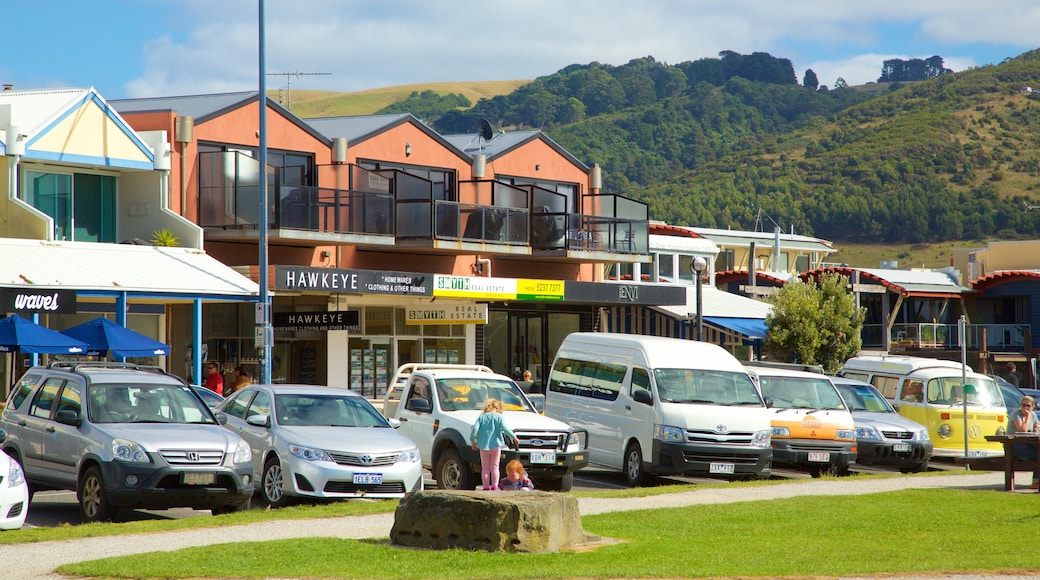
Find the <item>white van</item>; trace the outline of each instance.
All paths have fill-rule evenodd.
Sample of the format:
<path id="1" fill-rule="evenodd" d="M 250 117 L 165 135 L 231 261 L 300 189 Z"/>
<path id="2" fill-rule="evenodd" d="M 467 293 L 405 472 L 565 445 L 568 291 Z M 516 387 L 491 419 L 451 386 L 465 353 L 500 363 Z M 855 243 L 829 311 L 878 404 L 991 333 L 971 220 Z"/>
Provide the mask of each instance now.
<path id="1" fill-rule="evenodd" d="M 1003 456 L 1003 444 L 987 441 L 985 436 L 1004 433 L 1007 426 L 1007 410 L 1000 389 L 992 378 L 975 372 L 970 368 L 957 361 L 898 355 L 863 355 L 848 359 L 838 373 L 843 376 L 868 382 L 875 386 L 900 414 L 927 427 L 929 436 L 933 444 L 933 456 L 941 457 L 991 458 Z M 966 447 L 965 432 L 968 436 Z"/>
<path id="2" fill-rule="evenodd" d="M 722 478 L 767 477 L 771 471 L 770 420 L 767 408 L 745 368 L 729 352 L 713 344 L 679 339 L 610 333 L 574 333 L 567 336 L 559 348 L 550 373 L 544 404 L 547 415 L 588 431 L 590 464 L 622 471 L 630 485 L 639 485 L 647 474 L 669 474 L 692 473 Z"/>

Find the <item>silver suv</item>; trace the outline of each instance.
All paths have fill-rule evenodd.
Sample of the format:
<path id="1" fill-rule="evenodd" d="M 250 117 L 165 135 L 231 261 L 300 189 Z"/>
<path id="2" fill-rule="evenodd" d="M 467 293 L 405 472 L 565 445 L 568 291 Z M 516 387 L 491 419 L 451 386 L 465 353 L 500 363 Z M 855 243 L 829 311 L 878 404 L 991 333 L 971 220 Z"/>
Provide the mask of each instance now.
<path id="1" fill-rule="evenodd" d="M 84 522 L 111 519 L 117 508 L 140 509 L 166 509 L 177 507 L 212 510 L 215 515 L 247 507 L 253 490 L 251 448 L 241 437 L 222 427 L 227 415 L 216 416 L 185 382 L 161 369 L 125 363 L 85 362 L 57 362 L 29 369 L 16 384 L 0 417 L 0 427 L 9 433 L 2 449 L 22 464 L 31 493 L 43 490 L 76 490 Z"/>

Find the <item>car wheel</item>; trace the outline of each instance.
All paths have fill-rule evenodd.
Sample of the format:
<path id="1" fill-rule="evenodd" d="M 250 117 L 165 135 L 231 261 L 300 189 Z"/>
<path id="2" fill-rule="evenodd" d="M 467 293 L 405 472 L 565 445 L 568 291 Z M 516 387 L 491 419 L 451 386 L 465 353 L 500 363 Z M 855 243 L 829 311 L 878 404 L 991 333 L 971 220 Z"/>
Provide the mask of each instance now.
<path id="1" fill-rule="evenodd" d="M 823 476 L 841 477 L 849 475 L 849 467 L 844 465 L 829 465 L 827 466 L 818 466 L 810 469 L 810 473 L 813 478 L 819 478 Z"/>
<path id="2" fill-rule="evenodd" d="M 913 473 L 928 472 L 929 463 L 926 461 L 915 464 L 910 467 L 901 469 L 901 472 L 905 474 L 908 473 Z"/>
<path id="3" fill-rule="evenodd" d="M 644 481 L 645 477 L 645 473 L 643 465 L 643 455 L 640 446 L 637 442 L 633 441 L 626 449 L 624 463 L 624 473 L 626 484 L 633 487 L 641 485 Z"/>
<path id="4" fill-rule="evenodd" d="M 453 490 L 473 490 L 476 486 L 476 477 L 463 460 L 456 449 L 452 448 L 444 451 L 439 458 L 436 467 L 436 476 L 438 487 L 442 489 Z"/>
<path id="5" fill-rule="evenodd" d="M 110 521 L 115 511 L 109 502 L 105 492 L 103 480 L 100 468 L 96 466 L 92 466 L 85 471 L 78 484 L 77 495 L 83 520 L 87 522 Z"/>
<path id="6" fill-rule="evenodd" d="M 268 507 L 279 508 L 285 506 L 288 500 L 283 488 L 283 471 L 279 462 L 276 458 L 272 458 L 265 463 L 261 480 L 262 485 L 261 490 L 261 499 Z"/>

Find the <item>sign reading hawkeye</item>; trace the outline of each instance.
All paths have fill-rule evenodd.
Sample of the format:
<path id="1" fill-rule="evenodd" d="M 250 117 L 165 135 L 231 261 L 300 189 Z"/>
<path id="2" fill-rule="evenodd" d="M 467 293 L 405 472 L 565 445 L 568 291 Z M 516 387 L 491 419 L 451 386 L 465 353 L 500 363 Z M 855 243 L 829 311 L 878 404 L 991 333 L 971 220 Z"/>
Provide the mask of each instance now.
<path id="1" fill-rule="evenodd" d="M 406 325 L 451 324 L 486 324 L 488 320 L 488 304 L 432 304 L 424 307 L 408 307 L 406 313 Z"/>
<path id="2" fill-rule="evenodd" d="M 275 330 L 284 331 L 307 331 L 360 330 L 360 320 L 359 311 L 351 311 L 317 312 L 308 312 L 274 313 L 272 319 L 272 325 Z"/>

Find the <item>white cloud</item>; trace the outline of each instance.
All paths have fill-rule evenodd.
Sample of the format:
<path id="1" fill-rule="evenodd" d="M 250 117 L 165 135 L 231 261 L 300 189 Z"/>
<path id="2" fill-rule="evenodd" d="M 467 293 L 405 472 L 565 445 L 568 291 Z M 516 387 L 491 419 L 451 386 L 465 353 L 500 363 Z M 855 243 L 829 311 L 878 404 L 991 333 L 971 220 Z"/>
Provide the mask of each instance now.
<path id="1" fill-rule="evenodd" d="M 568 65 L 596 61 L 617 66 L 646 55 L 670 64 L 716 56 L 720 51 L 765 52 L 793 60 L 799 81 L 806 68 L 813 68 L 822 83 L 831 86 L 839 75 L 852 85 L 877 80 L 884 58 L 908 58 L 947 53 L 968 54 L 956 48 L 961 41 L 992 42 L 1028 48 L 1040 26 L 1040 6 L 1032 0 L 1005 0 L 996 4 L 967 0 L 879 0 L 869 3 L 810 0 L 709 2 L 705 0 L 645 0 L 641 2 L 614 0 L 489 0 L 479 3 L 463 0 L 298 0 L 266 1 L 266 67 L 269 72 L 329 72 L 328 76 L 289 78 L 295 88 L 348 91 L 422 82 L 522 79 L 548 75 Z M 126 84 L 131 97 L 254 89 L 258 83 L 258 26 L 255 0 L 169 0 L 168 9 L 176 11 L 176 37 L 172 31 L 147 43 L 143 76 Z M 884 27 L 894 25 L 914 33 L 892 38 Z M 946 57 L 947 65 L 972 62 L 971 56 Z M 285 84 L 285 76 L 267 77 L 269 89 Z"/>

